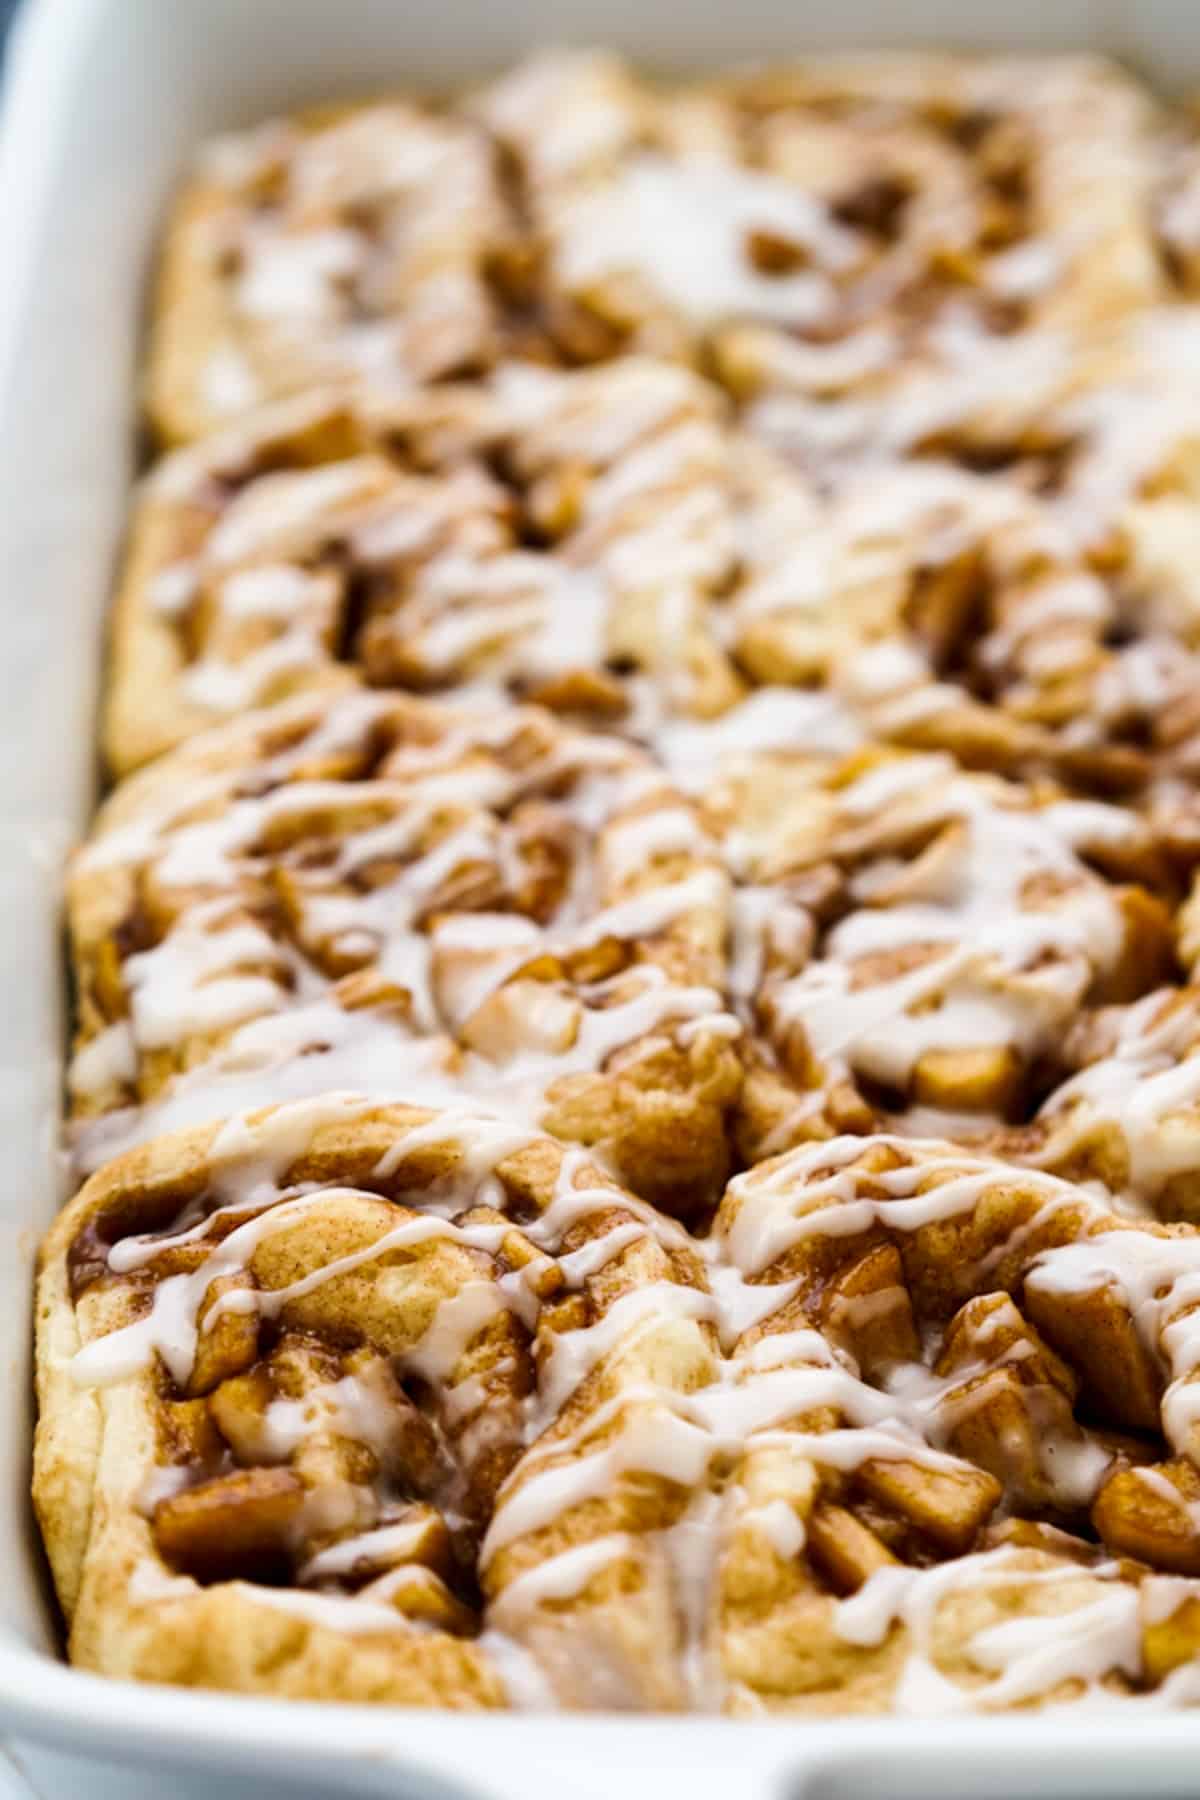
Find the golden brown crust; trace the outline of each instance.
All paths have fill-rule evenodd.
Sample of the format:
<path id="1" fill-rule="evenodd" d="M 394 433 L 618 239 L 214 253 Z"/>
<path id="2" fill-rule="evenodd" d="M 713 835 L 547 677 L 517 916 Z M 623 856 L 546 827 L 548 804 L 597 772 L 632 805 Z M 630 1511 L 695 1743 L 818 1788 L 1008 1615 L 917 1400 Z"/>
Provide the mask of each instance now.
<path id="1" fill-rule="evenodd" d="M 215 425 L 209 408 L 205 407 L 198 389 L 202 355 L 221 335 L 224 319 L 220 284 L 211 258 L 202 253 L 203 234 L 220 210 L 223 198 L 215 186 L 197 183 L 187 189 L 174 203 L 162 241 L 152 307 L 152 324 L 145 385 L 145 403 L 149 423 L 164 447 L 169 448 L 207 434 Z"/>
<path id="2" fill-rule="evenodd" d="M 48 1242 L 41 1255 L 36 1295 L 36 1380 L 38 1424 L 35 1440 L 33 1487 L 34 1502 L 59 1601 L 68 1620 L 73 1614 L 78 1596 L 91 1525 L 92 1502 L 102 1431 L 101 1408 L 94 1393 L 73 1382 L 68 1366 L 81 1344 L 63 1261 Z"/>

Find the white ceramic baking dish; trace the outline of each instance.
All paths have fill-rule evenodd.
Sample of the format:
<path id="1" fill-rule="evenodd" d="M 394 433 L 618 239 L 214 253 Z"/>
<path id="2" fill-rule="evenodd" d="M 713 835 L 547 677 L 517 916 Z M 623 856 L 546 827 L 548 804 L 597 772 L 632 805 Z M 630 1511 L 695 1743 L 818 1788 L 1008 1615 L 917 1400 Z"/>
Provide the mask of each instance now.
<path id="1" fill-rule="evenodd" d="M 837 7 L 777 0 L 670 0 L 445 0 L 428 7 L 387 0 L 34 0 L 16 33 L 0 147 L 0 994 L 0 1454 L 9 1503 L 0 1516 L 0 1727 L 45 1744 L 158 1765 L 171 1792 L 170 1768 L 249 1772 L 261 1794 L 345 1791 L 530 1800 L 661 1794 L 673 1785 L 694 1800 L 855 1796 L 1162 1795 L 1191 1792 L 1200 1763 L 1200 1715 L 1163 1715 L 1149 1703 L 1048 1717 L 783 1726 L 661 1719 L 480 1718 L 257 1701 L 105 1682 L 63 1666 L 27 1506 L 31 1264 L 36 1240 L 60 1199 L 55 1144 L 62 1035 L 62 980 L 56 895 L 62 854 L 92 801 L 92 727 L 104 608 L 134 450 L 133 375 L 145 271 L 165 197 L 187 149 L 204 134 L 307 99 L 394 83 L 438 83 L 484 71 L 540 42 L 613 42 L 657 66 L 733 60 L 820 44 L 888 42 L 1050 48 L 1093 46 L 1126 55 L 1168 87 L 1200 79 L 1200 18 L 1188 0 L 1002 0 L 839 0 Z"/>

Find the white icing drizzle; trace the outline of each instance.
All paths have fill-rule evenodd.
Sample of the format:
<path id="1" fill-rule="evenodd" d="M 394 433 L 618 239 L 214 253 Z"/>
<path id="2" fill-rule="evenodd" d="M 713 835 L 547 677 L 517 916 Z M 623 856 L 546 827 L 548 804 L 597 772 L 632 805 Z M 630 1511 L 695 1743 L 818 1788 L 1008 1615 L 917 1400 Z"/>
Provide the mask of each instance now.
<path id="1" fill-rule="evenodd" d="M 1016 1553 L 1001 1548 L 924 1570 L 899 1567 L 882 1569 L 838 1609 L 837 1631 L 849 1642 L 866 1646 L 880 1643 L 893 1623 L 904 1624 L 914 1644 L 893 1702 L 896 1712 L 916 1714 L 979 1710 L 1020 1704 L 1069 1683 L 1093 1684 L 1113 1672 L 1136 1678 L 1141 1668 L 1139 1597 L 1137 1586 L 1119 1581 L 1112 1567 L 1076 1574 L 1082 1593 L 1076 1605 L 988 1625 L 968 1638 L 964 1652 L 973 1669 L 993 1679 L 966 1688 L 947 1678 L 935 1666 L 933 1636 L 940 1606 L 959 1594 L 971 1592 L 1036 1592 L 1039 1585 L 1071 1586 L 1071 1568 L 1030 1569 Z"/>
<path id="2" fill-rule="evenodd" d="M 1048 1047 L 1076 1010 L 1095 977 L 1112 967 L 1124 947 L 1124 927 L 1117 896 L 1079 860 L 1076 844 L 1121 840 L 1136 828 L 1116 808 L 1032 807 L 1020 791 L 990 779 L 957 774 L 947 758 L 915 756 L 883 762 L 836 791 L 827 853 L 846 856 L 854 871 L 848 890 L 858 904 L 825 935 L 819 954 L 795 975 L 768 981 L 763 991 L 773 1030 L 783 1035 L 799 1024 L 813 1053 L 835 1069 L 842 1065 L 902 1090 L 925 1052 L 1008 1045 L 1026 1060 Z M 926 841 L 934 833 L 938 841 L 904 865 L 905 843 Z M 881 969 L 879 958 L 899 959 Z"/>
<path id="3" fill-rule="evenodd" d="M 1083 1139 L 1101 1118 L 1118 1126 L 1129 1158 L 1129 1181 L 1135 1192 L 1153 1197 L 1172 1176 L 1195 1167 L 1187 1131 L 1173 1132 L 1169 1123 L 1181 1114 L 1185 1121 L 1200 1099 L 1200 1059 L 1195 1054 L 1198 1022 L 1189 995 L 1181 995 L 1177 1005 L 1169 991 L 1156 991 L 1126 1010 L 1110 1053 L 1093 1062 L 1063 1084 L 1048 1098 L 1041 1115 L 1052 1130 L 1051 1143 L 1060 1151 Z"/>
<path id="4" fill-rule="evenodd" d="M 812 324 L 828 311 L 832 297 L 824 271 L 837 271 L 855 258 L 854 236 L 828 220 L 823 209 L 802 192 L 778 179 L 700 159 L 672 162 L 648 152 L 629 161 L 616 182 L 579 203 L 559 250 L 559 274 L 566 285 L 583 289 L 607 275 L 638 273 L 669 303 L 699 324 L 734 316 L 763 317 L 787 324 Z M 785 276 L 760 273 L 751 259 L 749 241 L 755 233 L 769 234 L 793 246 L 816 264 L 816 270 Z"/>

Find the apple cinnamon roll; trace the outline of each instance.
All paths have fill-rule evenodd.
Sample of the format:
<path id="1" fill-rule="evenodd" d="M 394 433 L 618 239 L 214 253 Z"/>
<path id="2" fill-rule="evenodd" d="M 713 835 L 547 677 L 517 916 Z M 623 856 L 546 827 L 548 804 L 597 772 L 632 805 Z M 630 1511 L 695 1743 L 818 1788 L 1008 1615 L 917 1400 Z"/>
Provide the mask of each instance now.
<path id="1" fill-rule="evenodd" d="M 106 1166 L 59 1218 L 43 1253 L 39 1295 L 39 1425 L 34 1493 L 77 1663 L 109 1674 L 295 1696 L 473 1708 L 527 1701 L 545 1681 L 531 1656 L 486 1627 L 476 1561 L 498 1490 L 531 1435 L 587 1370 L 583 1339 L 595 1364 L 638 1334 L 652 1303 L 678 1290 L 680 1319 L 703 1319 L 712 1305 L 699 1256 L 684 1232 L 598 1172 L 584 1156 L 517 1126 L 330 1095 L 160 1139 Z"/>
<path id="2" fill-rule="evenodd" d="M 168 456 L 149 476 L 138 509 L 116 611 L 105 742 L 112 767 L 124 773 L 206 725 L 299 690 L 335 688 L 356 667 L 375 684 L 429 691 L 482 687 L 543 703 L 599 726 L 647 731 L 665 709 L 685 718 L 715 716 L 743 698 L 747 688 L 722 646 L 716 616 L 729 591 L 768 578 L 795 547 L 812 500 L 801 482 L 766 451 L 732 434 L 716 391 L 681 368 L 635 361 L 568 376 L 511 368 L 486 387 L 355 400 L 329 390 L 262 411 L 218 437 Z"/>
<path id="3" fill-rule="evenodd" d="M 255 406 L 340 379 L 432 381 L 487 369 L 501 350 L 496 274 L 508 261 L 519 267 L 518 228 L 491 143 L 469 119 L 399 98 L 366 105 L 320 108 L 212 141 L 205 147 L 174 211 L 159 274 L 146 399 L 159 438 L 174 444 L 207 435 Z"/>
<path id="4" fill-rule="evenodd" d="M 729 1009 L 727 954 L 731 884 L 696 807 L 634 746 L 572 731 L 536 709 L 458 708 L 358 691 L 331 701 L 302 698 L 200 738 L 119 787 L 74 866 L 69 905 L 80 1022 L 69 1082 L 78 1119 L 77 1152 L 86 1168 L 155 1133 L 275 1100 L 353 1086 L 383 1099 L 471 1095 L 574 1141 L 602 1146 L 644 1194 L 682 1211 L 716 1199 L 728 1168 L 727 1120 L 741 1083 L 740 1022 Z"/>
<path id="5" fill-rule="evenodd" d="M 883 1116 L 976 1137 L 1006 1120 L 1025 1120 L 1064 1073 L 1065 1039 L 1080 1015 L 1109 1002 L 1134 1001 L 1171 978 L 1177 967 L 1171 897 L 1175 877 L 1153 830 L 1130 810 L 1066 797 L 1060 790 L 961 771 L 948 758 L 875 749 L 839 761 L 763 754 L 749 774 L 718 780 L 709 797 L 710 818 L 739 877 L 735 969 L 758 1033 L 756 1067 L 743 1096 L 744 1148 L 753 1160 L 803 1136 L 870 1129 Z"/>
<path id="6" fill-rule="evenodd" d="M 965 763 L 1015 772 L 1046 771 L 1089 791 L 1124 794 L 1162 777 L 1190 779 L 1196 767 L 1197 614 L 1191 574 L 1196 527 L 1194 319 L 1183 309 L 1155 308 L 1079 343 L 1070 378 L 1041 392 L 1014 372 L 1002 379 L 1030 414 L 1020 427 L 996 426 L 964 467 L 960 448 L 936 435 L 898 454 L 862 457 L 837 481 L 813 523 L 812 558 L 822 605 L 792 585 L 738 598 L 734 656 L 759 679 L 811 680 L 813 623 L 873 616 L 875 629 L 841 662 L 838 683 L 875 736 L 917 748 L 948 749 Z"/>
<path id="7" fill-rule="evenodd" d="M 818 1673 L 826 1659 L 837 1671 L 834 1685 L 868 1708 L 960 1710 L 1069 1699 L 1096 1682 L 1119 1691 L 1157 1684 L 1183 1665 L 1196 1602 L 1189 1583 L 1161 1579 L 1161 1573 L 1195 1575 L 1194 1525 L 1186 1510 L 1193 1487 L 1195 1348 L 1185 1330 L 1199 1245 L 1192 1231 L 1124 1220 L 1074 1186 L 942 1143 L 882 1139 L 807 1145 L 732 1182 L 716 1225 L 724 1249 L 765 1306 L 742 1351 L 782 1365 L 815 1325 L 829 1362 L 887 1396 L 856 1422 L 854 1392 L 831 1383 L 831 1411 L 814 1426 L 829 1435 L 806 1543 L 804 1575 L 773 1592 L 765 1581 L 739 1615 L 743 1675 L 757 1704 L 812 1704 L 832 1700 Z M 905 1460 L 915 1444 L 948 1460 L 914 1469 Z M 1090 1635 L 1108 1626 L 1102 1651 Z"/>

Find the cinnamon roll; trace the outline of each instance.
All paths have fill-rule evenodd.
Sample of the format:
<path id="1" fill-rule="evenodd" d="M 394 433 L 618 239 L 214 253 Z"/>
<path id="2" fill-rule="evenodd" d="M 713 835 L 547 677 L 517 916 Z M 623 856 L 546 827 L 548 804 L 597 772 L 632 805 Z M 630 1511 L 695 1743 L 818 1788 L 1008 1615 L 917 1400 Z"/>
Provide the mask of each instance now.
<path id="1" fill-rule="evenodd" d="M 203 150 L 174 212 L 162 259 L 147 380 L 147 408 L 156 431 L 168 444 L 202 437 L 255 406 L 341 379 L 432 381 L 487 369 L 501 348 L 495 275 L 508 261 L 518 268 L 517 225 L 491 143 L 469 120 L 399 98 L 361 106 L 324 107 L 212 141 Z"/>
<path id="2" fill-rule="evenodd" d="M 572 1141 L 605 1146 L 625 1175 L 656 1201 L 685 1211 L 715 1200 L 728 1165 L 726 1121 L 741 1086 L 740 1021 L 729 1009 L 728 953 L 731 883 L 695 805 L 632 745 L 571 730 L 534 708 L 458 708 L 358 691 L 330 701 L 302 698 L 201 737 L 118 788 L 74 867 L 69 904 L 80 1024 L 68 1082 L 78 1117 L 77 1152 L 85 1168 L 157 1132 L 281 1098 L 363 1086 L 381 1099 L 475 1093 Z"/>

